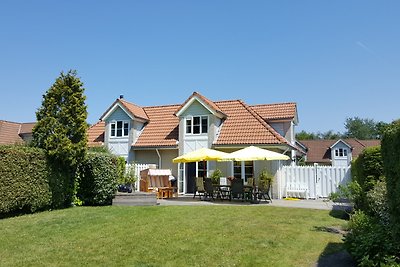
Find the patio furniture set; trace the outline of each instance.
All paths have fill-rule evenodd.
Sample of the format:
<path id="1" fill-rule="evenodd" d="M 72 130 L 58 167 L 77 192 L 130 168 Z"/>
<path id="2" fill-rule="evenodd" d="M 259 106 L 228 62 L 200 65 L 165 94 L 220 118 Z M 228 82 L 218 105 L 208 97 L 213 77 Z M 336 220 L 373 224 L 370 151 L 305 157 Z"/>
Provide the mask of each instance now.
<path id="1" fill-rule="evenodd" d="M 196 177 L 195 188 L 193 198 L 197 196 L 203 200 L 227 200 L 232 201 L 232 199 L 236 199 L 244 201 L 249 201 L 252 203 L 259 203 L 259 201 L 263 199 L 266 201 L 272 202 L 269 192 L 271 186 L 269 182 L 260 181 L 256 186 L 253 178 L 247 178 L 247 184 L 245 185 L 243 179 L 232 179 L 230 183 L 213 184 L 211 178 Z"/>

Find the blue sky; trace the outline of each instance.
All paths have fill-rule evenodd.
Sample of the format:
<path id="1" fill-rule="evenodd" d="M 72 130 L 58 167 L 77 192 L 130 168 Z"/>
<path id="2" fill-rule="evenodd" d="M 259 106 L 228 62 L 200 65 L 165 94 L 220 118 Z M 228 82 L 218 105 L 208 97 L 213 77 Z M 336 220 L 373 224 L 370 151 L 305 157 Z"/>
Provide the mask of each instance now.
<path id="1" fill-rule="evenodd" d="M 76 69 L 85 85 L 90 124 L 96 122 L 108 106 L 122 93 L 127 100 L 143 106 L 182 103 L 195 90 L 212 100 L 241 99 L 250 104 L 286 102 L 297 102 L 300 122 L 297 130 L 318 131 L 343 131 L 345 118 L 356 116 L 389 122 L 399 117 L 400 81 L 400 1 L 255 1 L 212 0 L 208 1 L 171 1 L 2 1 L 0 3 L 0 119 L 22 122 L 34 121 L 37 108 L 41 105 L 42 96 L 63 70 Z"/>

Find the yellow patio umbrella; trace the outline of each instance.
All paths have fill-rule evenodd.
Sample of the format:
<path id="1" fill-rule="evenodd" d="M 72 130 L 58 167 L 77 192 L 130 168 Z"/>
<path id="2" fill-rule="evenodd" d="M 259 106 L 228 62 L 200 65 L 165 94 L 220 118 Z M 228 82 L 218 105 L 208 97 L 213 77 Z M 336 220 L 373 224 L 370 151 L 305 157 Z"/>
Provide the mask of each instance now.
<path id="1" fill-rule="evenodd" d="M 249 146 L 249 147 L 244 148 L 228 154 L 221 159 L 222 160 L 248 161 L 265 160 L 289 160 L 290 158 L 286 155 L 268 150 L 253 146 Z"/>
<path id="2" fill-rule="evenodd" d="M 180 156 L 173 159 L 173 163 L 186 163 L 190 162 L 207 161 L 213 161 L 220 160 L 229 154 L 224 152 L 223 152 L 212 149 L 206 148 L 200 148 L 200 149 L 190 152 Z"/>

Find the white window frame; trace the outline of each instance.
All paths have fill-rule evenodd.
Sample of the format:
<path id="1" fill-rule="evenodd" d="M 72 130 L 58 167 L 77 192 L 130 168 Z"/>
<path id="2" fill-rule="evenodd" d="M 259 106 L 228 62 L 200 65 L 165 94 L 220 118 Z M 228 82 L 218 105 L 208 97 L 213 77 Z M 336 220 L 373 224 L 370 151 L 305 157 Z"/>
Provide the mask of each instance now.
<path id="1" fill-rule="evenodd" d="M 240 165 L 241 166 L 236 166 L 236 167 L 240 167 L 240 177 L 237 177 L 235 176 L 235 164 L 238 164 L 239 162 L 234 162 L 232 165 L 232 173 L 235 177 L 235 178 L 239 178 L 245 180 L 243 181 L 247 182 L 247 178 L 249 178 L 251 178 L 254 174 L 255 165 L 254 167 L 254 161 L 248 161 L 251 162 L 252 170 L 253 173 L 250 176 L 248 173 L 248 177 L 246 177 L 245 169 L 246 165 L 245 166 L 246 161 L 240 161 Z"/>
<path id="2" fill-rule="evenodd" d="M 336 149 L 335 150 L 335 158 L 346 158 L 348 155 L 348 150 L 345 148 L 338 148 Z"/>
<path id="3" fill-rule="evenodd" d="M 110 122 L 110 128 L 109 132 L 110 134 L 110 138 L 124 138 L 129 137 L 130 122 L 125 120 L 117 120 Z M 123 134 L 120 136 L 117 135 L 118 131 L 118 129 L 117 127 L 119 122 L 123 123 L 122 124 L 121 132 Z M 127 129 L 128 129 L 126 136 L 125 133 L 125 125 L 127 125 Z M 114 135 L 112 135 L 113 130 L 112 129 L 114 125 Z"/>
<path id="4" fill-rule="evenodd" d="M 209 116 L 207 115 L 198 115 L 194 116 L 189 116 L 185 118 L 185 134 L 188 135 L 197 135 L 208 134 L 209 130 Z M 195 126 L 199 127 L 199 133 L 194 133 L 194 126 L 195 128 L 194 122 L 194 118 L 199 118 L 199 124 Z M 206 118 L 207 120 L 207 131 L 205 132 L 203 132 L 203 118 Z M 190 127 L 190 131 L 189 133 L 188 131 L 188 126 Z M 188 121 L 190 121 L 190 126 L 188 124 Z"/>

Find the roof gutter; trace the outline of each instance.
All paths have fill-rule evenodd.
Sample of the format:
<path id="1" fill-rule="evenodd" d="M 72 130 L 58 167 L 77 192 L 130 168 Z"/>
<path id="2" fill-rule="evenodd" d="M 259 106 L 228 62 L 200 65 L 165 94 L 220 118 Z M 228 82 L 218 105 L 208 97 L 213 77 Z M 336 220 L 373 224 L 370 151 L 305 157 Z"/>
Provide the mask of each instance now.
<path id="1" fill-rule="evenodd" d="M 158 164 L 159 168 L 160 170 L 161 168 L 161 162 L 162 164 L 161 156 L 159 152 L 158 148 L 156 148 L 156 152 L 158 156 L 159 160 L 159 166 Z"/>

